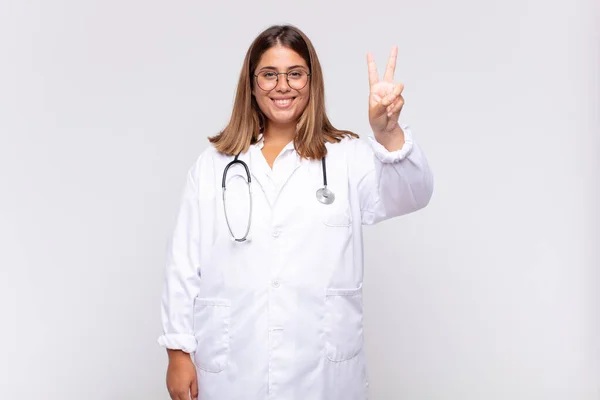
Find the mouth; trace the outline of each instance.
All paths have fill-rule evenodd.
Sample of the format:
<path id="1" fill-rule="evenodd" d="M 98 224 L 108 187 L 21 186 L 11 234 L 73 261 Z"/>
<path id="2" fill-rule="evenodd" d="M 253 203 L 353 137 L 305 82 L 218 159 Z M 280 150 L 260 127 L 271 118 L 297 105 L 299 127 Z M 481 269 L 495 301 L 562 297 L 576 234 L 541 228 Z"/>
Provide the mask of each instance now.
<path id="1" fill-rule="evenodd" d="M 271 99 L 276 107 L 279 109 L 286 109 L 290 107 L 295 99 L 295 97 L 289 97 L 287 98 L 280 98 L 276 99 L 272 98 Z"/>

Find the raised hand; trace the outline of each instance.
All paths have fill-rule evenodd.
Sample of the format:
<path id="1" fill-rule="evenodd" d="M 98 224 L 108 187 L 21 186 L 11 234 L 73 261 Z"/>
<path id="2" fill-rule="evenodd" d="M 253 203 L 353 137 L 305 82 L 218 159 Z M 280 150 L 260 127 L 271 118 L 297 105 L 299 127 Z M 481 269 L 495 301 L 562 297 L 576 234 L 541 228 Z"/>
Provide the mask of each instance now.
<path id="1" fill-rule="evenodd" d="M 403 133 L 398 124 L 399 115 L 405 102 L 401 94 L 404 88 L 402 83 L 393 83 L 398 49 L 395 45 L 391 51 L 383 79 L 380 81 L 374 59 L 370 51 L 367 56 L 370 90 L 369 99 L 369 121 L 372 129 L 375 135 L 378 140 L 389 141 L 388 135 L 401 135 L 403 140 Z"/>

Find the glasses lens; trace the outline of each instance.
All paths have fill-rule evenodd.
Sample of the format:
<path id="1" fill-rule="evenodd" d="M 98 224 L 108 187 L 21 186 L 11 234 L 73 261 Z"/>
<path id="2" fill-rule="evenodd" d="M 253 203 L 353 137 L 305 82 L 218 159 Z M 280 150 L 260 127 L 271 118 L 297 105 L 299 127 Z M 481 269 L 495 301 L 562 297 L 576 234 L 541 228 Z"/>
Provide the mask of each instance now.
<path id="1" fill-rule="evenodd" d="M 288 73 L 288 78 L 289 86 L 294 89 L 299 90 L 305 87 L 308 81 L 308 74 L 303 70 L 293 70 Z"/>
<path id="2" fill-rule="evenodd" d="M 264 71 L 257 75 L 257 83 L 261 89 L 266 91 L 271 90 L 275 88 L 277 84 L 277 73 L 270 71 Z"/>

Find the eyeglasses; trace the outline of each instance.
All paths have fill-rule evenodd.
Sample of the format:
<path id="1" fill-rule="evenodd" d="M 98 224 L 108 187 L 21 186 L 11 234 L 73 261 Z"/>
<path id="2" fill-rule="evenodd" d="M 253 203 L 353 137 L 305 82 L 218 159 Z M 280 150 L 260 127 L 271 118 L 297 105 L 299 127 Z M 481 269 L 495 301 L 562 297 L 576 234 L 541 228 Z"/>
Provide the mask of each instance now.
<path id="1" fill-rule="evenodd" d="M 277 72 L 269 70 L 260 72 L 257 76 L 257 74 L 253 75 L 256 79 L 258 85 L 262 90 L 267 91 L 273 90 L 278 84 L 278 79 L 279 75 L 286 75 L 287 84 L 293 89 L 300 90 L 304 88 L 307 84 L 311 74 L 301 69 L 296 69 L 288 72 Z"/>

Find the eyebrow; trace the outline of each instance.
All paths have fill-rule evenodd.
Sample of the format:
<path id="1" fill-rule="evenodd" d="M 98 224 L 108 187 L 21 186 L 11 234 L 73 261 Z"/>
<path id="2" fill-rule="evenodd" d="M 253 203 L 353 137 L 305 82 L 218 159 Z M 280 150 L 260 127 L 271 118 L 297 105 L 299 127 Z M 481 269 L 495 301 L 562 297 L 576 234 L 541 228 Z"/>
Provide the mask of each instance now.
<path id="1" fill-rule="evenodd" d="M 287 70 L 289 70 L 297 68 L 308 69 L 308 68 L 302 65 L 294 65 L 288 67 Z M 259 71 L 265 70 L 266 69 L 278 71 L 276 70 L 278 69 L 273 66 L 266 66 L 261 68 L 260 67 Z"/>

